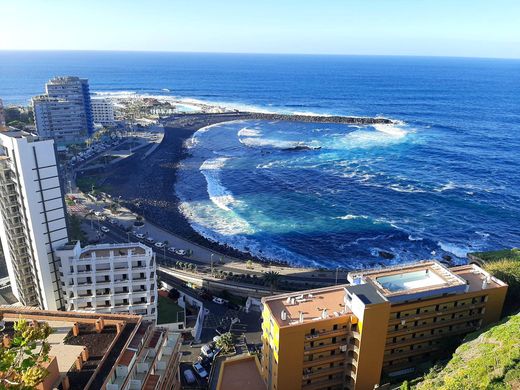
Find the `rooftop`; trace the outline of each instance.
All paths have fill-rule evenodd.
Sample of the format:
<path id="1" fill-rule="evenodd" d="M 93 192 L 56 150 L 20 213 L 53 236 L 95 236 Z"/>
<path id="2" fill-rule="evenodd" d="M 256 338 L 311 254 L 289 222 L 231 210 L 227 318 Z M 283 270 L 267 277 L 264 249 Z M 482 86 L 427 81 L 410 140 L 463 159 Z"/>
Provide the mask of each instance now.
<path id="1" fill-rule="evenodd" d="M 487 272 L 481 268 L 475 265 L 471 264 L 472 265 L 465 265 L 457 267 L 451 268 L 454 273 L 466 281 L 469 288 L 468 292 L 478 291 L 486 289 L 501 287 L 506 286 L 506 284 L 498 279 L 492 276 Z"/>
<path id="2" fill-rule="evenodd" d="M 120 356 L 124 345 L 129 339 L 136 324 L 142 319 L 136 315 L 100 314 L 73 312 L 49 311 L 26 307 L 0 306 L 0 313 L 7 325 L 12 323 L 21 317 L 25 319 L 48 323 L 55 331 L 47 338 L 51 346 L 50 355 L 55 356 L 57 360 L 58 368 L 61 378 L 68 376 L 70 381 L 71 389 L 78 389 L 99 388 L 98 384 L 104 382 L 113 364 L 113 359 Z M 89 355 L 87 360 L 83 362 L 82 368 L 78 370 L 74 364 L 85 348 L 88 350 Z M 100 331 L 96 331 L 95 325 L 99 318 L 103 318 L 104 328 Z M 117 333 L 116 324 L 125 324 L 121 333 Z M 74 337 L 72 329 L 77 323 L 79 334 Z M 4 333 L 8 332 L 12 327 L 6 326 Z"/>
<path id="3" fill-rule="evenodd" d="M 433 291 L 446 288 L 465 289 L 466 281 L 438 262 L 433 261 L 420 261 L 415 263 L 381 269 L 376 269 L 349 273 L 348 280 L 354 285 L 366 283 L 371 284 L 379 290 L 385 298 L 389 298 L 409 294 Z"/>
<path id="4" fill-rule="evenodd" d="M 320 319 L 326 319 L 351 314 L 351 312 L 345 305 L 345 287 L 341 285 L 306 291 L 304 294 L 295 293 L 278 295 L 271 297 L 266 297 L 262 299 L 263 303 L 267 305 L 271 311 L 272 315 L 280 326 L 285 326 L 312 321 Z"/>
<path id="5" fill-rule="evenodd" d="M 93 255 L 97 258 L 105 258 L 113 256 L 119 256 L 126 257 L 129 255 L 142 256 L 146 254 L 148 248 L 143 245 L 139 243 L 130 243 L 128 244 L 112 244 L 90 245 L 82 249 L 80 259 L 84 259 L 92 257 Z"/>
<path id="6" fill-rule="evenodd" d="M 266 385 L 261 376 L 260 371 L 260 366 L 256 357 L 248 355 L 244 355 L 229 359 L 223 362 L 220 373 L 217 389 L 220 390 L 266 390 Z"/>

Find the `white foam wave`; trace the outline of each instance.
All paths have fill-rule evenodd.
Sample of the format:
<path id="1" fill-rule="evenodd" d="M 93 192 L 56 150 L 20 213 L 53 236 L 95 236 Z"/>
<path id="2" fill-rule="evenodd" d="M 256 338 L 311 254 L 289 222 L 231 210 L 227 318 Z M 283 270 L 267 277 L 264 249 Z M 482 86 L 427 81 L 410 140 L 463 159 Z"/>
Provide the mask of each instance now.
<path id="1" fill-rule="evenodd" d="M 243 128 L 238 132 L 238 136 L 241 137 L 260 137 L 262 134 L 260 130 L 256 129 Z"/>
<path id="2" fill-rule="evenodd" d="M 335 219 L 347 220 L 364 219 L 368 219 L 368 216 L 362 215 L 358 215 L 348 214 L 344 216 L 335 217 Z"/>
<path id="3" fill-rule="evenodd" d="M 414 236 L 410 234 L 408 237 L 409 241 L 423 241 L 423 238 L 415 236 Z"/>
<path id="4" fill-rule="evenodd" d="M 406 136 L 409 132 L 395 124 L 374 124 L 373 127 L 379 132 L 381 132 L 390 136 L 400 138 Z"/>
<path id="5" fill-rule="evenodd" d="M 229 158 L 225 157 L 217 157 L 219 158 L 205 160 L 200 167 L 200 171 L 205 177 L 207 184 L 207 190 L 210 200 L 219 208 L 226 211 L 231 211 L 231 207 L 237 204 L 238 202 L 227 188 L 222 185 L 220 177 L 220 171 L 225 165 Z"/>
<path id="6" fill-rule="evenodd" d="M 462 258 L 464 258 L 468 255 L 466 254 L 472 250 L 468 247 L 464 246 L 458 246 L 454 244 L 439 241 L 438 244 L 441 249 L 456 256 Z"/>

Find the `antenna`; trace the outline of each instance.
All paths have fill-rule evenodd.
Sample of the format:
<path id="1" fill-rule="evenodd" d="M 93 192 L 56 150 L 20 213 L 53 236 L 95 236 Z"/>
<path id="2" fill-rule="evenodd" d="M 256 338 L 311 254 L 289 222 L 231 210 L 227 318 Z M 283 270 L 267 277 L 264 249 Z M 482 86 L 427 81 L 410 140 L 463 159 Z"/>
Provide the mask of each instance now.
<path id="1" fill-rule="evenodd" d="M 284 310 L 282 310 L 281 313 L 281 320 L 283 321 L 287 320 L 287 312 Z"/>

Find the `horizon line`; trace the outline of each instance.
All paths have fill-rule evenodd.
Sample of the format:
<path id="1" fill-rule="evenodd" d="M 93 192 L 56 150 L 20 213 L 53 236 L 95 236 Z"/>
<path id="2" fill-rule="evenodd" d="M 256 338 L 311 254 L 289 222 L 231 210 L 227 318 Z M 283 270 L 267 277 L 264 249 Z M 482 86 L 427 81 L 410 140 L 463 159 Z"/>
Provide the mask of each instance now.
<path id="1" fill-rule="evenodd" d="M 453 55 L 418 54 L 367 54 L 345 53 L 306 53 L 290 52 L 286 53 L 274 52 L 231 52 L 224 51 L 220 52 L 216 51 L 198 51 L 154 50 L 137 50 L 115 49 L 0 49 L 0 53 L 3 52 L 82 52 L 86 53 L 91 52 L 98 52 L 135 53 L 144 53 L 199 54 L 234 55 L 256 55 L 289 56 L 307 56 L 362 57 L 397 57 L 420 58 L 449 58 L 472 59 L 510 60 L 520 60 L 520 57 L 497 57 Z"/>

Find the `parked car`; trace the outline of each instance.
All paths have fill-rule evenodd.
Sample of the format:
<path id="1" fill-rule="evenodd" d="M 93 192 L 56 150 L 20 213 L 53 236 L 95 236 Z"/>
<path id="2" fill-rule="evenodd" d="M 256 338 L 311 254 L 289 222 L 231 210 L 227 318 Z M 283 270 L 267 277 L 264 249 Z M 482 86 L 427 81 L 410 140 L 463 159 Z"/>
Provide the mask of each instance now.
<path id="1" fill-rule="evenodd" d="M 155 240 L 151 237 L 147 237 L 149 238 L 145 238 L 145 241 L 150 244 L 154 244 L 155 242 Z"/>
<path id="2" fill-rule="evenodd" d="M 143 239 L 145 238 L 144 234 L 140 233 L 135 233 L 135 237 L 139 239 Z"/>
<path id="3" fill-rule="evenodd" d="M 203 355 L 204 356 L 208 358 L 212 358 L 214 355 L 214 353 L 210 345 L 206 344 L 201 347 L 201 351 Z"/>
<path id="4" fill-rule="evenodd" d="M 191 369 L 185 369 L 183 373 L 185 379 L 188 384 L 192 384 L 196 382 L 196 378 Z"/>
<path id="5" fill-rule="evenodd" d="M 162 242 L 156 242 L 154 246 L 158 248 L 164 248 L 165 246 L 166 245 Z"/>
<path id="6" fill-rule="evenodd" d="M 228 302 L 228 301 L 219 297 L 213 297 L 212 301 L 217 304 L 222 305 Z"/>
<path id="7" fill-rule="evenodd" d="M 175 252 L 178 255 L 184 256 L 187 255 L 187 251 L 182 249 L 176 249 Z"/>
<path id="8" fill-rule="evenodd" d="M 96 211 L 93 213 L 97 216 L 101 216 L 102 214 L 102 212 L 100 211 Z"/>
<path id="9" fill-rule="evenodd" d="M 196 373 L 202 378 L 206 378 L 208 375 L 208 374 L 204 368 L 199 362 L 195 362 L 193 365 L 193 367 Z"/>
<path id="10" fill-rule="evenodd" d="M 172 247 L 168 247 L 170 248 L 167 248 L 167 251 L 171 253 L 175 253 L 176 249 L 177 248 Z"/>
<path id="11" fill-rule="evenodd" d="M 111 230 L 107 228 L 108 227 L 102 226 L 101 227 L 101 231 L 105 233 L 107 233 Z"/>

